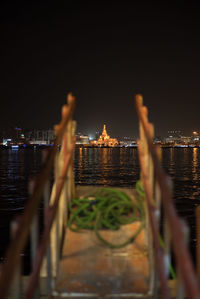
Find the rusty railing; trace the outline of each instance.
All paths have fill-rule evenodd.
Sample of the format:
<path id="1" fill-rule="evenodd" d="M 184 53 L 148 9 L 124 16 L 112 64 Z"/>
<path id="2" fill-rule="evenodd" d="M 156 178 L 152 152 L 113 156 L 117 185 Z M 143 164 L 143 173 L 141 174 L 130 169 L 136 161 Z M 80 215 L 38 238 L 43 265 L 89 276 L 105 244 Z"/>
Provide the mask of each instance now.
<path id="1" fill-rule="evenodd" d="M 160 149 L 153 143 L 154 133 L 154 129 L 153 124 L 148 121 L 148 110 L 143 104 L 143 99 L 141 95 L 136 95 L 135 100 L 137 113 L 139 118 L 139 125 L 140 137 L 138 149 L 141 172 L 141 179 L 145 190 L 148 214 L 147 219 L 147 230 L 150 226 L 149 238 L 153 245 L 154 263 L 153 268 L 158 270 L 154 274 L 154 286 L 158 285 L 161 298 L 165 299 L 170 298 L 170 294 L 168 282 L 171 246 L 175 257 L 176 265 L 177 284 L 176 293 L 176 298 L 184 298 L 185 294 L 189 299 L 195 299 L 200 298 L 200 292 L 192 260 L 188 250 L 186 241 L 187 237 L 187 231 L 186 224 L 178 216 L 173 202 L 171 188 L 172 184 L 169 177 L 165 173 L 161 166 L 160 159 L 161 154 Z M 161 246 L 160 237 L 160 230 L 159 226 L 160 218 L 160 206 L 162 206 L 163 212 L 163 222 L 164 246 Z"/>
<path id="2" fill-rule="evenodd" d="M 11 292 L 13 283 L 15 283 L 14 292 L 15 298 L 22 298 L 22 293 L 25 298 L 39 298 L 40 294 L 40 276 L 45 277 L 46 285 L 46 294 L 49 295 L 52 290 L 54 281 L 57 274 L 58 266 L 57 268 L 60 253 L 62 238 L 67 219 L 67 202 L 71 199 L 74 188 L 73 169 L 73 155 L 75 140 L 74 136 L 75 126 L 72 118 L 75 107 L 75 99 L 72 94 L 68 94 L 68 104 L 62 107 L 62 118 L 60 124 L 54 127 L 55 137 L 53 145 L 47 155 L 45 161 L 42 171 L 30 185 L 30 197 L 28 201 L 23 214 L 12 226 L 12 239 L 5 256 L 5 261 L 1 268 L 0 275 L 0 298 L 5 298 Z M 20 287 L 22 283 L 20 274 L 21 262 L 21 254 L 27 242 L 31 230 L 31 245 L 32 271 L 25 291 Z M 39 243 L 39 229 L 38 218 L 39 206 L 43 198 L 44 208 L 44 227 Z M 54 167 L 54 181 L 52 190 L 50 193 L 50 183 L 53 165 Z"/>

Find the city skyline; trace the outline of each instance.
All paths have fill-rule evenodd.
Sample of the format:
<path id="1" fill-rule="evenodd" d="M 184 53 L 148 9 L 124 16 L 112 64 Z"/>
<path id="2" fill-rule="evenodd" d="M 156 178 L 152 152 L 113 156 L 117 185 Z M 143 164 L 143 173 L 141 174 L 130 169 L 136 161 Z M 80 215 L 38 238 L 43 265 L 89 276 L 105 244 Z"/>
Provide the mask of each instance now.
<path id="1" fill-rule="evenodd" d="M 46 134 L 51 131 L 51 135 L 53 134 L 53 130 L 52 128 L 46 129 L 43 128 L 37 129 L 36 128 L 28 129 L 18 127 L 14 127 L 14 128 L 5 129 L 4 131 L 0 132 L 0 137 L 3 138 L 10 138 L 10 137 L 14 138 L 19 135 L 24 135 L 22 136 L 27 138 L 27 137 L 34 134 L 38 135 L 42 134 Z M 200 136 L 200 130 L 193 130 L 188 134 L 186 134 L 186 132 L 182 130 L 172 129 L 174 130 L 169 130 L 163 135 L 157 136 L 159 135 L 155 135 L 155 138 L 159 138 L 161 139 L 169 137 L 185 137 L 183 136 L 191 137 Z M 76 131 L 75 134 L 77 136 L 83 135 L 84 136 L 88 136 L 90 140 L 94 140 L 98 139 L 101 134 L 102 130 L 103 129 L 105 125 L 108 130 L 109 134 L 110 134 L 112 127 L 108 127 L 108 129 L 106 124 L 103 124 L 101 128 L 98 131 L 94 129 L 87 132 L 80 131 Z M 130 135 L 126 134 L 124 135 L 120 135 L 112 136 L 118 139 L 122 139 L 131 138 L 136 140 L 138 138 L 138 134 L 134 135 Z M 91 133 L 94 132 L 96 133 Z"/>
<path id="2" fill-rule="evenodd" d="M 101 128 L 102 123 L 106 123 L 111 129 L 110 134 L 114 136 L 132 135 L 136 136 L 138 132 L 138 121 L 134 105 L 134 93 L 143 93 L 145 103 L 150 111 L 151 120 L 155 125 L 157 135 L 163 135 L 166 131 L 175 128 L 181 128 L 188 133 L 200 127 L 199 111 L 200 107 L 199 77 L 198 72 L 200 64 L 199 52 L 200 46 L 198 35 L 198 30 L 200 21 L 198 15 L 200 4 L 187 3 L 176 1 L 171 5 L 160 2 L 156 5 L 146 1 L 134 3 L 111 1 L 105 5 L 97 1 L 55 3 L 35 2 L 17 3 L 13 1 L 1 3 L 1 23 L 0 32 L 2 41 L 1 54 L 1 86 L 0 90 L 1 106 L 0 131 L 5 127 L 19 125 L 23 127 L 45 128 L 52 127 L 60 120 L 60 108 L 65 103 L 67 94 L 70 90 L 76 95 L 77 103 L 75 115 L 78 125 L 77 131 L 89 132 L 91 127 Z"/>

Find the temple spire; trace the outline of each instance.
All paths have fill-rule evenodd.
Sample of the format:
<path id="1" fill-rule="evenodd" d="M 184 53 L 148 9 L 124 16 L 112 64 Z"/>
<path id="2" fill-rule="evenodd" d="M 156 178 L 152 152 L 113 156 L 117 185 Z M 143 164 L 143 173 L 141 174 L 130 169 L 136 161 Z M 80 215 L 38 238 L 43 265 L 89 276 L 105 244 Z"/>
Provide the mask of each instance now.
<path id="1" fill-rule="evenodd" d="M 106 127 L 106 126 L 104 123 L 103 128 L 103 129 L 102 133 L 97 141 L 94 141 L 94 144 L 100 146 L 112 146 L 110 147 L 117 146 L 118 144 L 118 143 L 117 139 L 113 138 L 109 138 L 111 137 L 107 134 Z"/>
<path id="2" fill-rule="evenodd" d="M 106 126 L 104 123 L 102 135 L 107 135 Z"/>
<path id="3" fill-rule="evenodd" d="M 102 137 L 105 138 L 109 138 L 109 137 L 106 130 L 106 125 L 104 124 L 102 133 Z"/>

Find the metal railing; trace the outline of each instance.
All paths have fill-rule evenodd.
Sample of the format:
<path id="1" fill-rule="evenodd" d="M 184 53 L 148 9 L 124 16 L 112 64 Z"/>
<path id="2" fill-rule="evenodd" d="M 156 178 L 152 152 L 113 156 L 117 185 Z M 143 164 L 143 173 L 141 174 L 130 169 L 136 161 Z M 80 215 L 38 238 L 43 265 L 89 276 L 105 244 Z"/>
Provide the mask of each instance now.
<path id="1" fill-rule="evenodd" d="M 42 171 L 36 180 L 30 182 L 30 197 L 21 218 L 16 222 L 12 224 L 12 239 L 6 254 L 5 261 L 1 268 L 0 275 L 0 298 L 6 298 L 14 280 L 15 283 L 15 298 L 21 298 L 22 294 L 27 299 L 40 297 L 40 277 L 44 277 L 46 282 L 46 295 L 50 295 L 54 287 L 55 280 L 58 270 L 62 239 L 67 220 L 67 206 L 72 197 L 74 190 L 73 165 L 74 135 L 75 128 L 72 119 L 75 106 L 75 99 L 70 93 L 68 96 L 68 105 L 63 105 L 61 123 L 55 127 L 55 138 L 53 146 L 46 157 L 44 166 Z M 147 226 L 149 242 L 153 244 L 153 259 L 149 261 L 151 269 L 154 273 L 154 294 L 156 299 L 156 290 L 159 290 L 162 299 L 170 298 L 168 282 L 171 246 L 176 259 L 177 289 L 177 298 L 184 298 L 185 293 L 188 298 L 195 299 L 200 298 L 200 292 L 191 258 L 187 248 L 186 239 L 187 231 L 186 226 L 183 222 L 177 215 L 173 202 L 172 197 L 169 177 L 164 173 L 160 163 L 161 155 L 160 149 L 153 144 L 154 130 L 153 126 L 148 120 L 148 113 L 147 109 L 143 104 L 143 100 L 141 95 L 136 95 L 136 107 L 139 119 L 140 127 L 140 137 L 138 149 L 141 169 L 141 178 L 145 190 L 147 207 Z M 31 248 L 32 270 L 26 290 L 21 289 L 21 278 L 20 274 L 21 260 L 21 254 L 26 244 L 31 231 Z M 42 199 L 44 206 L 44 226 L 41 238 L 39 238 L 38 210 Z M 160 237 L 160 210 L 161 206 L 163 210 L 163 232 L 164 246 L 161 246 Z M 51 172 L 54 165 L 54 181 L 52 191 L 50 187 Z"/>
<path id="2" fill-rule="evenodd" d="M 184 298 L 185 294 L 189 299 L 195 299 L 200 298 L 200 292 L 197 280 L 197 278 L 187 246 L 187 229 L 185 223 L 178 216 L 173 202 L 171 188 L 172 184 L 169 177 L 165 173 L 161 166 L 160 159 L 161 155 L 160 150 L 153 142 L 154 134 L 154 129 L 153 124 L 148 121 L 148 110 L 143 104 L 143 99 L 141 95 L 136 95 L 135 100 L 137 113 L 139 118 L 139 125 L 140 137 L 138 149 L 141 172 L 141 178 L 145 190 L 148 214 L 147 221 L 147 229 L 152 228 L 148 235 L 153 245 L 154 264 L 153 268 L 157 270 L 154 274 L 154 284 L 159 290 L 161 297 L 165 299 L 170 298 L 170 293 L 168 283 L 171 247 L 175 257 L 177 281 L 176 298 Z M 163 234 L 164 244 L 162 247 L 160 240 L 160 228 L 159 224 L 160 220 L 160 209 L 161 205 L 163 212 Z"/>
<path id="3" fill-rule="evenodd" d="M 52 147 L 48 153 L 42 170 L 35 180 L 30 183 L 30 197 L 28 201 L 23 214 L 12 226 L 12 239 L 5 256 L 5 262 L 1 265 L 0 278 L 0 298 L 6 298 L 12 288 L 12 284 L 15 283 L 15 298 L 22 298 L 22 293 L 25 298 L 39 298 L 40 294 L 39 280 L 41 275 L 45 277 L 47 295 L 50 294 L 53 287 L 54 279 L 57 273 L 62 239 L 67 219 L 67 203 L 71 198 L 74 191 L 73 166 L 73 154 L 75 142 L 74 132 L 75 130 L 72 118 L 75 107 L 75 99 L 72 94 L 68 94 L 67 105 L 62 106 L 62 118 L 60 124 L 55 127 L 55 139 Z M 27 242 L 30 233 L 31 231 L 31 247 L 32 269 L 26 290 L 22 290 L 21 285 L 21 254 Z M 39 228 L 38 219 L 39 207 L 43 199 L 44 209 L 44 226 L 40 239 L 39 236 Z M 53 165 L 54 167 L 54 181 L 52 190 L 50 196 L 50 183 Z"/>

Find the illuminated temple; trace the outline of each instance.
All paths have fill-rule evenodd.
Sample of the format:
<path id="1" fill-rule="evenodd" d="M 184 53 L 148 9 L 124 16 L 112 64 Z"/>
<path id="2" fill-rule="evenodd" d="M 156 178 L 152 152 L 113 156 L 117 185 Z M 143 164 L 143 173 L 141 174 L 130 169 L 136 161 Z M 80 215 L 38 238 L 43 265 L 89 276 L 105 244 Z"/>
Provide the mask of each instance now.
<path id="1" fill-rule="evenodd" d="M 103 130 L 102 133 L 97 141 L 93 141 L 94 146 L 95 145 L 102 146 L 106 146 L 113 147 L 118 145 L 118 140 L 114 138 L 110 138 L 110 137 L 107 133 L 106 129 L 106 125 L 104 124 Z"/>

